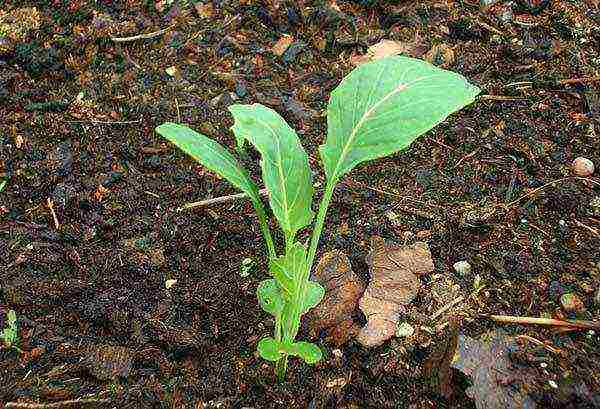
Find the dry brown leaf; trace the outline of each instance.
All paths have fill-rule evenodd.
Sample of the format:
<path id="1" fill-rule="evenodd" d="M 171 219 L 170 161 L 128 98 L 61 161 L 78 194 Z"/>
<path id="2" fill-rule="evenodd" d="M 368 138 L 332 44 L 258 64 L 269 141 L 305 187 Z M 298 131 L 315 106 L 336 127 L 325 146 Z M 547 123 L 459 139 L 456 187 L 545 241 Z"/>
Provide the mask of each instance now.
<path id="1" fill-rule="evenodd" d="M 214 12 L 213 6 L 212 2 L 209 2 L 204 4 L 202 3 L 196 3 L 195 2 L 194 7 L 199 17 L 204 18 L 210 18 L 213 16 Z"/>
<path id="2" fill-rule="evenodd" d="M 133 361 L 133 353 L 129 348 L 109 345 L 91 345 L 82 360 L 82 364 L 92 375 L 101 380 L 113 380 L 119 377 L 127 378 L 131 369 Z"/>
<path id="3" fill-rule="evenodd" d="M 292 43 L 294 39 L 293 38 L 293 37 L 288 35 L 284 35 L 278 40 L 272 48 L 272 52 L 278 56 L 282 56 Z"/>
<path id="4" fill-rule="evenodd" d="M 428 378 L 434 390 L 447 399 L 449 399 L 453 396 L 454 392 L 453 373 L 450 366 L 454 357 L 457 348 L 459 335 L 458 320 L 452 318 L 449 328 L 439 335 L 436 343 L 434 349 L 423 365 L 424 373 Z"/>
<path id="5" fill-rule="evenodd" d="M 323 329 L 327 332 L 331 342 L 337 346 L 341 345 L 357 332 L 358 328 L 351 317 L 358 304 L 358 300 L 364 291 L 365 286 L 352 270 L 347 256 L 342 251 L 331 251 L 322 256 L 311 279 L 320 283 L 326 290 L 325 295 L 321 303 L 310 311 L 307 316 L 309 325 L 314 332 Z"/>
<path id="6" fill-rule="evenodd" d="M 375 236 L 371 241 L 372 249 L 367 259 L 370 268 L 371 280 L 359 304 L 368 321 L 366 326 L 362 328 L 357 338 L 360 343 L 368 347 L 380 345 L 394 335 L 400 312 L 404 311 L 404 306 L 410 303 L 416 296 L 421 286 L 418 276 L 431 272 L 434 268 L 430 252 L 426 243 L 418 242 L 408 246 L 386 243 L 382 238 Z"/>
<path id="7" fill-rule="evenodd" d="M 369 47 L 367 53 L 359 56 L 355 55 L 351 57 L 351 63 L 356 66 L 375 60 L 389 56 L 403 54 L 416 57 L 419 53 L 417 52 L 420 44 L 420 38 L 417 36 L 414 41 L 410 43 L 384 39 L 377 43 Z"/>
<path id="8" fill-rule="evenodd" d="M 455 58 L 455 54 L 452 48 L 445 44 L 437 44 L 430 49 L 425 56 L 425 60 L 429 62 L 434 65 L 438 66 L 442 68 L 449 68 L 454 62 Z"/>
<path id="9" fill-rule="evenodd" d="M 466 394 L 474 400 L 477 409 L 505 409 L 528 408 L 533 409 L 537 406 L 527 393 L 528 386 L 536 378 L 535 373 L 530 367 L 523 367 L 511 362 L 511 352 L 517 349 L 515 338 L 508 335 L 501 330 L 495 330 L 476 339 L 460 334 L 458 340 L 455 354 L 451 363 L 451 367 L 460 371 L 471 378 L 472 386 L 466 390 Z"/>

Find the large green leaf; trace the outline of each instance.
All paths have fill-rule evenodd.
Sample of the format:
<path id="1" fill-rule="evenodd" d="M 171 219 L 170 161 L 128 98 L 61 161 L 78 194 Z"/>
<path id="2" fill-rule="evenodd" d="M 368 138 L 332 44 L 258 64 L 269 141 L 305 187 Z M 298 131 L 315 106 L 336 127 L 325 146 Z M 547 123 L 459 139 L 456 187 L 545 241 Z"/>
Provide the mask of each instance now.
<path id="1" fill-rule="evenodd" d="M 235 120 L 232 130 L 238 140 L 238 146 L 241 140 L 247 140 L 252 143 L 262 156 L 261 164 L 263 181 L 269 192 L 269 201 L 274 214 L 288 238 L 293 237 L 298 230 L 308 225 L 314 216 L 311 209 L 313 190 L 311 173 L 308 162 L 308 157 L 295 132 L 275 111 L 259 104 L 251 105 L 231 105 L 229 109 Z"/>
<path id="2" fill-rule="evenodd" d="M 254 183 L 250 178 L 247 172 L 237 161 L 223 146 L 211 139 L 183 125 L 167 122 L 157 127 L 155 131 L 173 143 L 197 161 L 207 168 L 223 177 L 235 186 L 247 194 L 253 201 L 260 202 L 258 189 Z"/>
<path id="3" fill-rule="evenodd" d="M 386 156 L 397 152 L 410 145 L 416 138 L 444 120 L 448 115 L 471 103 L 480 90 L 458 74 L 438 68 L 424 61 L 400 56 L 394 56 L 377 60 L 359 67 L 349 74 L 332 93 L 328 106 L 328 133 L 326 143 L 319 148 L 328 180 L 337 180 L 362 162 Z"/>

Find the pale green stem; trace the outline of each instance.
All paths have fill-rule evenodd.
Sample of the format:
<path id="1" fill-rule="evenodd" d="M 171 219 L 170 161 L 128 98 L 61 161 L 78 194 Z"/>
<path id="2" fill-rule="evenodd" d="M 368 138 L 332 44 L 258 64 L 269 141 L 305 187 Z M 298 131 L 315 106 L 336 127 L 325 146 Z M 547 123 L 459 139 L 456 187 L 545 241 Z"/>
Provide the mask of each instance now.
<path id="1" fill-rule="evenodd" d="M 253 200 L 252 201 L 253 206 L 257 214 L 259 222 L 259 226 L 263 235 L 267 248 L 269 255 L 270 260 L 276 258 L 276 253 L 275 249 L 274 244 L 270 230 L 268 226 L 267 217 L 263 207 L 262 202 Z"/>
<path id="2" fill-rule="evenodd" d="M 311 239 L 310 247 L 305 266 L 301 271 L 302 276 L 298 279 L 299 288 L 296 294 L 294 309 L 295 318 L 297 318 L 296 323 L 299 323 L 304 301 L 306 298 L 307 285 L 309 280 L 311 270 L 320 236 L 322 231 L 327 210 L 332 197 L 335 182 L 334 180 L 326 185 L 325 191 L 320 205 Z M 296 337 L 299 327 L 297 325 L 283 332 L 283 338 L 292 342 Z"/>
<path id="3" fill-rule="evenodd" d="M 285 376 L 287 369 L 287 356 L 285 353 L 284 355 L 281 359 L 276 362 L 276 371 L 277 381 L 282 384 L 285 380 Z"/>
<path id="4" fill-rule="evenodd" d="M 325 219 L 330 202 L 333 194 L 334 188 L 337 182 L 337 179 L 332 179 L 327 182 L 325 189 L 319 208 L 314 228 L 312 233 L 310 245 L 307 258 L 306 273 L 305 271 L 306 276 L 304 281 L 307 281 L 309 277 L 316 253 L 317 248 L 324 224 Z"/>

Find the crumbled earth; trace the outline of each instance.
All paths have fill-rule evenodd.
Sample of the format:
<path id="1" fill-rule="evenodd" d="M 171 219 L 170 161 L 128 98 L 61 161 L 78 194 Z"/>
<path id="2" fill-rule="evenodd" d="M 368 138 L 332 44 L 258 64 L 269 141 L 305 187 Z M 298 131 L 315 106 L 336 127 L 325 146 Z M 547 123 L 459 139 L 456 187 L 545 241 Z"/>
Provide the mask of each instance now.
<path id="1" fill-rule="evenodd" d="M 600 166 L 600 60 L 600 9 L 597 0 L 501 1 L 292 1 L 276 0 L 162 1 L 4 0 L 0 28 L 0 326 L 8 309 L 17 311 L 21 351 L 0 348 L 0 402 L 55 402 L 82 398 L 124 408 L 168 407 L 211 408 L 474 408 L 471 379 L 455 370 L 452 400 L 428 385 L 424 361 L 440 347 L 438 333 L 452 314 L 458 316 L 461 334 L 473 340 L 500 328 L 524 346 L 509 357 L 537 375 L 520 388 L 541 408 L 599 407 L 600 340 L 597 331 L 554 332 L 552 328 L 494 323 L 479 314 L 597 320 L 600 312 L 600 182 L 597 169 L 591 176 L 575 177 L 571 163 L 581 156 Z M 325 359 L 313 367 L 291 359 L 286 384 L 275 384 L 272 368 L 255 354 L 257 341 L 272 332 L 273 322 L 259 307 L 254 292 L 266 273 L 265 251 L 251 205 L 243 200 L 177 212 L 186 203 L 236 193 L 229 184 L 197 165 L 154 133 L 153 128 L 164 121 L 183 122 L 231 147 L 229 104 L 258 102 L 276 109 L 297 130 L 321 186 L 324 179 L 316 150 L 326 134 L 326 106 L 329 93 L 371 47 L 384 39 L 397 41 L 433 63 L 461 73 L 484 91 L 478 100 L 429 132 L 403 153 L 359 167 L 336 188 L 319 251 L 342 250 L 365 285 L 371 280 L 365 260 L 373 234 L 403 244 L 416 240 L 428 243 L 436 272 L 460 287 L 463 299 L 439 314 L 442 296 L 431 296 L 432 278 L 422 277 L 421 289 L 403 320 L 417 328 L 413 335 L 367 349 L 353 340 L 336 349 L 321 333 L 311 339 L 323 348 Z M 560 306 L 563 294 L 576 294 L 583 305 L 567 312 Z M 245 257 L 257 261 L 251 276 L 241 278 L 238 272 Z M 258 181 L 257 154 L 242 159 Z M 472 266 L 470 273 L 458 274 L 452 266 L 463 259 Z"/>

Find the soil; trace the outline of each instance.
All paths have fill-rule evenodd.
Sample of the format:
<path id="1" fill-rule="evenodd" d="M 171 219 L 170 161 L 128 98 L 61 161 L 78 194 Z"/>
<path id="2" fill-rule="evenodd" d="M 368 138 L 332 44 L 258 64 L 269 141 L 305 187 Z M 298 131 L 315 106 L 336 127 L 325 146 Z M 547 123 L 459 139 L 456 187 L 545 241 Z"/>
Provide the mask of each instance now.
<path id="1" fill-rule="evenodd" d="M 215 177 L 158 136 L 152 129 L 165 121 L 183 122 L 231 147 L 229 104 L 258 102 L 277 109 L 298 132 L 321 184 L 323 179 L 317 152 L 326 132 L 326 106 L 329 93 L 352 68 L 352 60 L 383 38 L 406 42 L 419 57 L 437 45 L 432 61 L 458 72 L 483 89 L 484 96 L 443 123 L 398 155 L 359 167 L 336 189 L 318 252 L 339 249 L 348 254 L 354 271 L 367 283 L 369 243 L 372 234 L 401 243 L 417 239 L 428 242 L 435 264 L 435 274 L 422 278 L 423 288 L 412 306 L 420 315 L 431 316 L 444 304 L 432 295 L 440 277 L 453 283 L 466 300 L 449 309 L 459 319 L 461 332 L 475 339 L 494 328 L 525 337 L 523 363 L 538 371 L 525 387 L 539 407 L 573 408 L 600 407 L 600 344 L 598 331 L 555 332 L 553 328 L 495 323 L 480 314 L 598 320 L 600 277 L 600 178 L 574 178 L 571 161 L 580 155 L 600 166 L 599 132 L 600 10 L 597 0 L 513 1 L 482 7 L 475 1 L 274 1 L 218 0 L 194 5 L 186 1 L 44 0 L 28 2 L 4 0 L 3 12 L 36 6 L 29 26 L 0 34 L 0 186 L 0 260 L 0 329 L 8 309 L 17 311 L 21 352 L 7 348 L 0 349 L 0 402 L 61 402 L 72 399 L 91 399 L 70 407 L 178 408 L 474 408 L 476 403 L 465 395 L 470 380 L 455 370 L 454 395 L 448 399 L 430 384 L 422 367 L 441 341 L 436 336 L 411 342 L 398 338 L 370 350 L 351 340 L 337 350 L 325 340 L 316 338 L 326 358 L 313 367 L 292 359 L 285 384 L 275 384 L 272 367 L 255 355 L 257 340 L 271 333 L 273 323 L 259 307 L 254 292 L 266 272 L 265 250 L 251 205 L 244 200 L 177 212 L 184 203 L 236 193 L 227 182 Z M 563 312 L 559 296 L 574 292 L 584 305 L 578 312 Z M 274 54 L 273 47 L 284 34 L 294 39 L 282 55 Z M 243 259 L 252 258 L 257 264 L 248 277 L 239 276 Z M 452 266 L 463 259 L 471 263 L 472 271 L 459 275 Z M 259 181 L 256 153 L 243 160 Z M 123 42 L 111 39 L 161 31 L 165 33 Z M 3 27 L 10 30 L 25 18 Z M 178 280 L 167 290 L 166 280 Z"/>

